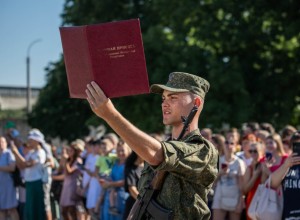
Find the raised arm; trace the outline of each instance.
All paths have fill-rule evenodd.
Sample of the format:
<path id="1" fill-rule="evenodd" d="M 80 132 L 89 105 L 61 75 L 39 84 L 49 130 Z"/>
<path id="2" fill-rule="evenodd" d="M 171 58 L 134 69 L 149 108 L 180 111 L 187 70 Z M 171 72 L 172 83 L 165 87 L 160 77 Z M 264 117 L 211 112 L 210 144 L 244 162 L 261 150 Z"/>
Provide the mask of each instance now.
<path id="1" fill-rule="evenodd" d="M 24 157 L 20 154 L 17 148 L 13 142 L 11 142 L 11 149 L 15 157 L 16 161 L 16 165 L 21 169 L 22 169 L 33 166 L 35 164 L 33 160 L 26 161 Z"/>
<path id="2" fill-rule="evenodd" d="M 296 154 L 292 154 L 294 155 L 289 156 L 285 161 L 283 165 L 279 167 L 276 171 L 272 173 L 271 178 L 271 186 L 274 188 L 278 188 L 281 184 L 282 181 L 286 175 L 290 168 L 291 167 L 295 165 L 299 165 L 300 163 L 300 156 L 296 156 Z"/>
<path id="3" fill-rule="evenodd" d="M 160 142 L 145 133 L 136 127 L 132 124 L 117 111 L 114 106 L 110 99 L 107 98 L 99 86 L 94 82 L 90 83 L 92 84 L 88 84 L 86 92 L 88 101 L 94 113 L 98 116 L 105 120 L 109 125 L 138 155 L 150 164 L 154 166 L 158 165 L 162 162 L 164 158 L 163 154 L 163 150 Z"/>

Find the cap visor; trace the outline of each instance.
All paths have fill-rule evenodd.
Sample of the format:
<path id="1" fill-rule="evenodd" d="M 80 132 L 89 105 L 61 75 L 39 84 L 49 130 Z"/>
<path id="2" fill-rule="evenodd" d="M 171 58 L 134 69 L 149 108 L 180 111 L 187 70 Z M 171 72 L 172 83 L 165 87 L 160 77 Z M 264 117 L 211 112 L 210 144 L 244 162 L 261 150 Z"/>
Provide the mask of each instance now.
<path id="1" fill-rule="evenodd" d="M 189 92 L 189 90 L 185 89 L 174 88 L 163 85 L 157 84 L 153 84 L 150 88 L 150 92 L 160 94 L 162 94 L 164 90 L 170 91 L 173 92 Z"/>

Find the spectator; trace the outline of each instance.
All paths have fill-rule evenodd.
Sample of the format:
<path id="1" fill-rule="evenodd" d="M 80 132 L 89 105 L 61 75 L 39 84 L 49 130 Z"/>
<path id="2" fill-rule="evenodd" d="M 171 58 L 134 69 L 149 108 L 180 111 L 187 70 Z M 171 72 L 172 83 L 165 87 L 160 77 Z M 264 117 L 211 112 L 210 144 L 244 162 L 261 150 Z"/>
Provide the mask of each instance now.
<path id="1" fill-rule="evenodd" d="M 12 143 L 12 151 L 15 155 L 18 166 L 24 169 L 24 176 L 26 192 L 26 199 L 25 212 L 26 220 L 45 220 L 46 216 L 45 209 L 44 195 L 43 184 L 42 180 L 44 169 L 43 169 L 46 159 L 46 154 L 42 147 L 42 143 L 44 142 L 44 136 L 39 132 L 34 132 L 28 134 L 28 146 L 30 150 L 25 156 L 25 158 L 20 154 L 16 146 Z"/>
<path id="2" fill-rule="evenodd" d="M 101 141 L 101 150 L 103 155 L 98 158 L 96 164 L 96 169 L 97 173 L 101 175 L 102 177 L 105 176 L 109 176 L 111 172 L 112 166 L 115 160 L 116 160 L 115 147 L 114 143 L 110 138 L 106 138 L 105 135 Z"/>
<path id="3" fill-rule="evenodd" d="M 244 204 L 242 191 L 243 177 L 246 168 L 244 163 L 241 159 L 234 155 L 235 149 L 235 143 L 232 135 L 225 143 L 225 147 L 224 156 L 221 157 L 219 163 L 219 173 L 216 182 L 216 187 L 212 205 L 213 213 L 213 219 L 218 220 L 225 220 L 227 213 L 230 220 L 240 219 L 241 213 L 243 209 L 243 204 Z"/>
<path id="4" fill-rule="evenodd" d="M 129 214 L 132 207 L 136 200 L 139 193 L 137 188 L 139 179 L 140 179 L 141 173 L 144 166 L 144 160 L 140 157 L 133 151 L 127 159 L 125 165 L 125 191 L 130 194 L 126 201 L 124 214 L 123 216 L 123 220 L 126 220 Z"/>
<path id="5" fill-rule="evenodd" d="M 46 220 L 52 220 L 51 204 L 50 199 L 50 193 L 52 178 L 51 180 L 52 169 L 54 166 L 54 161 L 52 153 L 51 146 L 47 143 L 46 143 L 44 139 L 44 135 L 38 129 L 34 128 L 29 131 L 29 135 L 36 135 L 36 134 L 42 137 L 42 140 L 41 145 L 46 154 L 46 159 L 45 163 L 47 167 L 46 170 L 46 171 L 48 174 L 48 181 L 44 183 L 43 184 L 44 195 L 44 199 L 46 215 Z"/>
<path id="6" fill-rule="evenodd" d="M 93 171 L 95 168 L 95 164 L 97 157 L 98 156 L 94 154 L 94 149 L 96 142 L 92 139 L 91 139 L 87 142 L 86 142 L 84 151 L 81 154 L 81 158 L 83 161 L 82 180 L 81 184 L 78 188 L 82 197 L 83 203 L 85 208 L 88 212 L 89 216 L 92 212 L 91 210 L 88 210 L 87 203 L 88 197 L 87 193 L 92 176 L 93 175 L 91 171 Z M 88 201 L 91 202 L 91 201 L 92 200 Z"/>
<path id="7" fill-rule="evenodd" d="M 217 149 L 219 153 L 219 156 L 223 156 L 224 155 L 225 141 L 225 137 L 223 135 L 219 134 L 213 134 L 212 137 L 212 142 L 213 144 Z"/>
<path id="8" fill-rule="evenodd" d="M 117 155 L 115 153 L 115 148 L 114 141 L 111 139 L 104 136 L 102 140 L 101 141 L 101 149 L 100 147 L 101 154 L 97 160 L 95 173 L 99 176 L 98 180 L 100 184 L 106 179 L 106 180 L 110 179 L 111 170 L 114 163 L 117 159 Z M 106 193 L 106 189 L 102 188 L 101 193 L 99 197 L 96 205 L 95 210 L 96 214 L 99 210 L 101 211 L 100 215 L 102 215 L 102 204 L 104 200 L 104 197 Z"/>
<path id="9" fill-rule="evenodd" d="M 267 138 L 270 134 L 268 131 L 264 130 L 260 130 L 262 129 L 258 130 L 255 132 L 256 138 L 257 136 L 257 141 L 263 143 L 265 145 L 266 140 Z"/>
<path id="10" fill-rule="evenodd" d="M 52 219 L 55 220 L 59 220 L 60 218 L 60 214 L 59 201 L 61 193 L 62 185 L 62 181 L 53 180 L 51 181 L 50 196 L 51 209 L 52 215 Z M 60 156 L 57 151 L 58 147 L 49 141 L 50 144 L 53 157 L 53 160 L 54 166 L 52 169 L 51 174 L 57 175 L 61 174 L 61 172 L 63 171 L 59 170 L 59 166 Z"/>
<path id="11" fill-rule="evenodd" d="M 251 134 L 248 134 L 242 138 L 242 151 L 236 153 L 236 155 L 244 161 L 246 165 L 246 167 L 250 165 L 252 161 L 252 158 L 251 153 L 249 153 L 250 144 L 253 142 L 255 142 L 257 139 L 255 135 L 250 133 Z"/>
<path id="12" fill-rule="evenodd" d="M 243 136 L 244 136 L 250 133 L 255 134 L 256 131 L 260 129 L 259 123 L 255 122 L 247 122 L 249 123 L 245 123 L 243 126 Z"/>
<path id="13" fill-rule="evenodd" d="M 200 131 L 200 132 L 203 137 L 208 140 L 211 141 L 212 135 L 212 130 L 209 128 L 205 128 Z"/>
<path id="14" fill-rule="evenodd" d="M 224 156 L 225 141 L 225 137 L 223 135 L 219 134 L 213 134 L 212 137 L 212 143 L 216 148 L 217 149 L 219 154 L 218 166 L 219 168 L 219 163 L 220 157 Z M 208 200 L 208 206 L 212 214 L 212 204 L 215 191 L 216 186 L 216 182 L 215 182 L 212 187 L 211 190 L 210 189 L 207 196 Z"/>
<path id="15" fill-rule="evenodd" d="M 20 169 L 17 165 L 16 169 L 13 173 L 14 178 L 17 179 L 15 183 L 17 193 L 18 203 L 18 208 L 19 216 L 20 220 L 25 219 L 25 196 L 26 190 L 25 192 L 24 174 L 24 170 Z M 29 149 L 24 146 L 26 145 L 21 139 L 19 131 L 14 128 L 12 128 L 8 134 L 6 135 L 10 137 L 6 140 L 10 140 L 10 142 L 7 141 L 8 145 L 8 148 L 11 148 L 10 144 L 13 140 L 14 146 L 15 144 L 19 152 L 22 156 L 23 157 L 27 154 L 28 150 Z"/>
<path id="16" fill-rule="evenodd" d="M 77 211 L 81 212 L 84 207 L 80 206 L 80 210 L 76 210 L 76 206 L 79 202 L 76 193 L 77 179 L 80 174 L 79 166 L 81 168 L 82 161 L 80 158 L 80 153 L 84 150 L 84 145 L 83 141 L 77 140 L 71 143 L 70 147 L 67 148 L 67 153 L 63 153 L 61 160 L 61 164 L 64 170 L 64 175 L 54 176 L 53 177 L 54 180 L 64 180 L 63 185 L 62 191 L 60 199 L 60 205 L 62 209 L 62 215 L 64 220 L 72 220 L 77 215 Z"/>
<path id="17" fill-rule="evenodd" d="M 96 163 L 99 157 L 100 150 L 101 146 L 101 140 L 97 140 L 93 142 L 92 146 L 92 150 L 90 155 L 88 155 L 85 166 L 85 171 L 89 176 L 90 177 L 87 189 L 86 202 L 86 206 L 90 215 L 92 219 L 98 219 L 94 210 L 97 204 L 97 202 L 101 192 L 101 188 L 100 184 L 98 180 L 98 174 L 96 171 Z"/>
<path id="18" fill-rule="evenodd" d="M 118 145 L 119 140 L 118 136 L 114 133 L 108 133 L 104 135 L 103 138 L 104 139 L 109 139 L 113 145 L 113 147 L 112 152 L 115 153 L 117 145 Z"/>
<path id="19" fill-rule="evenodd" d="M 278 169 L 284 162 L 287 157 L 283 149 L 283 145 L 281 139 L 281 138 L 278 134 L 274 134 L 269 136 L 268 136 L 266 140 L 266 155 L 263 159 L 262 168 L 262 182 L 265 182 L 271 173 Z"/>
<path id="20" fill-rule="evenodd" d="M 243 191 L 246 196 L 246 202 L 245 200 L 246 210 L 246 214 L 249 207 L 253 197 L 258 187 L 258 186 L 261 182 L 261 178 L 262 170 L 260 161 L 263 157 L 264 153 L 264 149 L 262 144 L 258 142 L 252 142 L 250 145 L 248 150 L 252 158 L 251 162 L 247 167 L 244 177 Z M 251 220 L 250 219 L 247 214 L 247 220 Z"/>
<path id="21" fill-rule="evenodd" d="M 279 188 L 282 184 L 283 194 L 283 198 L 284 202 L 282 219 L 286 220 L 291 219 L 300 219 L 300 205 L 299 201 L 300 193 L 300 187 L 299 183 L 300 179 L 300 154 L 294 153 L 288 157 L 285 161 L 283 165 L 274 172 L 271 177 L 271 184 L 273 188 Z M 293 145 L 296 143 L 300 144 L 300 131 L 294 133 L 290 140 L 290 144 Z"/>
<path id="22" fill-rule="evenodd" d="M 15 158 L 11 151 L 7 148 L 7 142 L 5 137 L 4 136 L 0 136 L 0 219 L 6 219 L 9 217 L 10 220 L 18 220 L 19 216 L 17 210 L 18 202 L 16 196 L 16 188 L 15 188 L 11 174 L 16 168 Z"/>
<path id="23" fill-rule="evenodd" d="M 233 128 L 229 129 L 226 133 L 225 138 L 228 139 L 232 138 L 233 141 L 235 145 L 235 152 L 237 152 L 241 151 L 240 139 L 240 135 L 238 129 L 236 128 Z"/>
<path id="24" fill-rule="evenodd" d="M 131 152 L 131 150 L 126 143 L 121 140 L 118 144 L 117 149 L 117 154 L 118 158 L 114 164 L 112 170 L 110 177 L 111 177 L 111 180 L 102 180 L 101 184 L 103 188 L 108 189 L 105 194 L 101 216 L 102 216 L 102 220 L 112 219 L 113 220 L 117 220 L 121 219 L 124 213 L 125 207 L 125 202 L 128 196 L 129 195 L 125 192 L 124 185 L 124 174 L 125 162 L 127 158 Z"/>
<path id="25" fill-rule="evenodd" d="M 283 142 L 283 146 L 284 150 L 287 155 L 291 155 L 292 151 L 291 147 L 290 149 L 291 143 L 290 145 L 290 140 L 293 134 L 297 131 L 296 128 L 290 125 L 286 125 L 282 130 L 281 133 L 281 137 Z"/>
<path id="26" fill-rule="evenodd" d="M 271 135 L 275 133 L 275 129 L 272 124 L 268 123 L 264 122 L 266 123 L 261 123 L 260 125 L 260 129 L 263 130 L 265 130 L 271 134 Z"/>
<path id="27" fill-rule="evenodd" d="M 17 194 L 19 206 L 18 207 L 19 216 L 21 220 L 26 220 L 25 206 L 26 202 L 26 189 L 24 176 L 25 172 L 20 165 L 18 163 L 16 169 L 19 169 L 22 182 L 17 188 Z M 20 147 L 20 145 L 16 145 L 20 154 L 25 158 L 26 158 L 26 156 L 31 150 L 27 143 L 23 143 Z"/>

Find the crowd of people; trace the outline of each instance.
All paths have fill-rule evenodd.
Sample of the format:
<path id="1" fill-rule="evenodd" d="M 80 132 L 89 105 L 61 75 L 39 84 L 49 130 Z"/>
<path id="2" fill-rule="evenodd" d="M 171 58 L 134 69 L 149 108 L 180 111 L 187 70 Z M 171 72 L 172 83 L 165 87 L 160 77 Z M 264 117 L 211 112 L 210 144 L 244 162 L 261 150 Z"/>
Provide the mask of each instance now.
<path id="1" fill-rule="evenodd" d="M 277 132 L 271 124 L 267 123 L 257 124 L 259 123 L 247 123 L 240 133 L 237 128 L 232 128 L 224 134 L 213 134 L 210 129 L 203 129 L 202 134 L 214 144 L 219 149 L 219 169 L 218 176 L 214 184 L 213 194 L 209 195 L 212 213 L 212 218 L 217 220 L 226 219 L 252 219 L 248 212 L 249 207 L 257 189 L 260 184 L 265 184 L 270 177 L 271 190 L 275 190 L 279 198 L 277 202 L 282 203 L 277 206 L 283 208 L 278 213 L 282 214 L 282 219 L 300 219 L 300 206 L 293 203 L 300 191 L 300 186 L 298 182 L 300 178 L 299 173 L 299 165 L 300 155 L 297 157 L 297 152 L 293 153 L 293 147 L 296 143 L 300 143 L 300 134 L 293 126 L 287 125 L 281 130 Z"/>
<path id="2" fill-rule="evenodd" d="M 46 141 L 43 134 L 37 129 L 30 130 L 26 142 L 21 141 L 18 131 L 14 128 L 9 128 L 6 133 L 0 136 L 0 220 L 8 220 L 24 219 L 28 220 L 47 219 L 125 219 L 138 195 L 137 184 L 143 168 L 144 162 L 136 153 L 131 151 L 127 144 L 114 133 L 108 133 L 99 138 L 88 137 L 72 141 L 68 146 L 58 147 Z M 20 181 L 16 181 L 16 175 L 20 176 Z"/>
<path id="3" fill-rule="evenodd" d="M 20 140 L 18 131 L 14 128 L 7 129 L 7 133 L 0 136 L 0 219 L 24 219 L 28 220 L 35 219 L 101 219 L 105 220 L 116 219 L 126 219 L 138 195 L 138 183 L 145 162 L 123 141 L 114 133 L 108 133 L 97 139 L 90 137 L 75 140 L 67 146 L 58 147 L 46 142 L 43 134 L 37 128 L 29 131 L 26 143 Z M 259 184 L 264 183 L 271 175 L 271 185 L 283 198 L 283 214 L 286 218 L 291 217 L 300 218 L 300 207 L 296 201 L 300 186 L 299 166 L 294 166 L 300 159 L 293 151 L 293 143 L 300 142 L 300 134 L 293 126 L 286 126 L 277 133 L 271 124 L 247 123 L 241 130 L 233 128 L 217 133 L 208 128 L 201 129 L 201 133 L 203 137 L 212 142 L 219 152 L 219 172 L 213 187 L 208 196 L 208 203 L 212 213 L 212 219 L 252 219 L 246 214 L 252 199 Z M 163 140 L 167 135 L 151 135 L 159 140 Z M 17 175 L 21 175 L 21 181 L 18 181 Z"/>

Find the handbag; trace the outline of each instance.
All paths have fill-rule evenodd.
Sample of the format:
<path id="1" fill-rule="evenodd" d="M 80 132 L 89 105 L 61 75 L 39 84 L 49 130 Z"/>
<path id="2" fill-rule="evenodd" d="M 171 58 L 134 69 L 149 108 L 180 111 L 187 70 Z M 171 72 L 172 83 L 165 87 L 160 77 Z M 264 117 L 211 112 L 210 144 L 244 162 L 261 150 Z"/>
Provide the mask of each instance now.
<path id="1" fill-rule="evenodd" d="M 230 211 L 234 211 L 236 208 L 240 200 L 240 195 L 239 191 L 238 186 L 234 185 L 230 185 L 230 186 L 221 183 L 219 186 L 220 186 L 221 194 L 221 199 L 220 208 L 224 210 Z"/>
<path id="2" fill-rule="evenodd" d="M 255 193 L 248 209 L 248 213 L 247 213 L 250 218 L 254 220 L 281 220 L 283 209 L 283 202 L 282 189 L 280 186 L 279 192 L 274 190 L 270 188 L 271 186 L 271 175 L 264 184 L 260 184 L 257 189 Z"/>
<path id="3" fill-rule="evenodd" d="M 81 174 L 77 177 L 76 184 L 76 195 L 81 198 L 87 197 L 86 196 L 86 195 L 90 182 L 91 179 L 89 179 L 89 181 L 85 184 L 87 185 L 83 186 L 83 176 Z"/>

